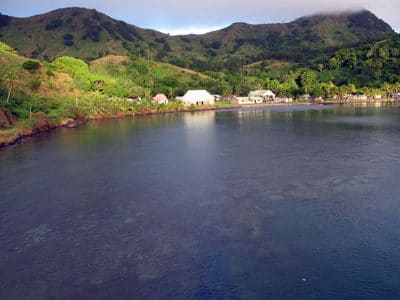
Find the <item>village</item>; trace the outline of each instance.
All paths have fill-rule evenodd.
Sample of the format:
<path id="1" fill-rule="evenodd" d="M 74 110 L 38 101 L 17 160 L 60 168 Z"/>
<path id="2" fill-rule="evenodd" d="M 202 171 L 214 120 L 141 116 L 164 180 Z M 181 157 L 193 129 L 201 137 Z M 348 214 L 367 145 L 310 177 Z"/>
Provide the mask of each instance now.
<path id="1" fill-rule="evenodd" d="M 364 103 L 369 102 L 391 101 L 400 100 L 400 93 L 389 95 L 389 97 L 382 97 L 382 95 L 376 95 L 369 97 L 364 94 L 360 95 L 348 94 L 339 96 L 335 96 L 330 99 L 324 99 L 320 97 L 315 98 L 307 94 L 303 95 L 300 99 L 296 100 L 290 97 L 278 96 L 270 90 L 260 90 L 250 91 L 247 97 L 235 95 L 230 95 L 223 97 L 217 94 L 211 94 L 206 90 L 188 90 L 183 96 L 174 98 L 181 102 L 186 106 L 197 105 L 195 106 L 204 105 L 215 105 L 216 102 L 221 101 L 237 105 L 269 104 L 276 103 L 287 104 L 295 102 L 320 103 L 337 103 L 360 102 Z M 169 100 L 165 94 L 157 94 L 152 99 L 152 103 L 164 104 L 168 104 Z"/>
<path id="2" fill-rule="evenodd" d="M 254 104 L 269 103 L 289 103 L 293 102 L 293 98 L 283 97 L 277 97 L 272 91 L 268 90 L 261 90 L 251 91 L 248 95 L 248 97 L 244 97 L 235 95 L 231 95 L 224 97 L 220 95 L 216 94 L 211 94 L 206 90 L 188 90 L 184 95 L 180 97 L 176 97 L 176 100 L 181 101 L 185 106 L 198 105 L 214 105 L 216 102 L 221 101 L 227 102 L 238 105 Z M 168 104 L 168 99 L 165 94 L 157 94 L 152 98 L 152 102 L 160 104 Z"/>

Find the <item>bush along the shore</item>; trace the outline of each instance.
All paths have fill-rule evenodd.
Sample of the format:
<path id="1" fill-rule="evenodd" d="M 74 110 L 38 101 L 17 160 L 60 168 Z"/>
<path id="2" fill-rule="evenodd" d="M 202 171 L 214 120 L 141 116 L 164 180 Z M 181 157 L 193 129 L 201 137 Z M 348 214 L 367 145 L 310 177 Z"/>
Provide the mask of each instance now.
<path id="1" fill-rule="evenodd" d="M 91 92 L 79 96 L 66 98 L 48 98 L 35 95 L 29 98 L 12 98 L 7 104 L 3 102 L 0 105 L 3 110 L 9 112 L 20 120 L 24 120 L 31 119 L 32 114 L 41 113 L 45 114 L 50 119 L 54 121 L 60 121 L 69 118 L 73 119 L 85 117 L 89 117 L 124 116 L 154 111 L 171 111 L 185 109 L 182 102 L 173 100 L 166 104 L 153 103 L 148 99 L 144 99 L 140 101 L 110 96 L 96 92 Z"/>

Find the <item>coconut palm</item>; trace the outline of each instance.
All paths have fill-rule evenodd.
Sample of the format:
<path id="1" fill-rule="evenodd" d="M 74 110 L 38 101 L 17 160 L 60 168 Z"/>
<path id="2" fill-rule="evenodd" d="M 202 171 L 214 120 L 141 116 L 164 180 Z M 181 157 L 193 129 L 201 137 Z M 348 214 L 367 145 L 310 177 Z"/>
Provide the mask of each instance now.
<path id="1" fill-rule="evenodd" d="M 13 89 L 15 80 L 19 79 L 18 78 L 15 74 L 10 71 L 7 71 L 3 76 L 3 80 L 8 86 L 8 92 L 6 100 L 6 103 L 8 103 L 11 95 L 12 89 Z"/>

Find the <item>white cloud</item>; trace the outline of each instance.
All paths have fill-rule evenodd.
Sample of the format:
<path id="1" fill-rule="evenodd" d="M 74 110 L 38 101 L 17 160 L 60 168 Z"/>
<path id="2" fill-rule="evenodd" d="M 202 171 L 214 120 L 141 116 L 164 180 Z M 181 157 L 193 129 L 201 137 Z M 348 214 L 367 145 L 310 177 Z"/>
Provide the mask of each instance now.
<path id="1" fill-rule="evenodd" d="M 156 29 L 164 33 L 167 33 L 171 35 L 176 35 L 195 34 L 202 34 L 221 29 L 223 27 L 229 26 L 227 25 L 225 26 L 213 26 L 209 27 L 205 26 L 193 26 L 178 28 L 160 28 Z"/>

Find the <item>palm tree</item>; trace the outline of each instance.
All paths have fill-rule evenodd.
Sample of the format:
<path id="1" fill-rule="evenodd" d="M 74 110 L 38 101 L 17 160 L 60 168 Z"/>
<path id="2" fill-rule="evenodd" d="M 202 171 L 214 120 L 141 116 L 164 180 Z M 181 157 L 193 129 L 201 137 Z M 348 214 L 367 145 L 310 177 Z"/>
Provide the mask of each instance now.
<path id="1" fill-rule="evenodd" d="M 14 81 L 18 79 L 18 78 L 15 74 L 10 71 L 7 71 L 3 76 L 3 80 L 8 86 L 9 87 L 7 96 L 6 103 L 8 103 L 11 95 L 12 90 L 14 86 Z"/>

